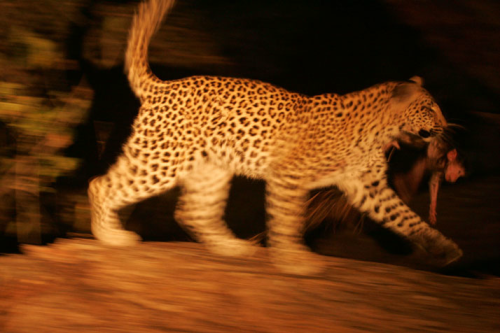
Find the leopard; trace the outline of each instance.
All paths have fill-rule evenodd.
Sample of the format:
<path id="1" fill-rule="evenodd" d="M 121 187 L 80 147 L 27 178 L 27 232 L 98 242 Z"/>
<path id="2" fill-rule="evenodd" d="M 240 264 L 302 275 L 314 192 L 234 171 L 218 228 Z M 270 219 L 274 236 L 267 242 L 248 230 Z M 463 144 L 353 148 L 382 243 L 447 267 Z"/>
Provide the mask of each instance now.
<path id="1" fill-rule="evenodd" d="M 313 189 L 335 186 L 341 190 L 351 205 L 381 225 L 404 238 L 444 265 L 455 261 L 463 255 L 457 244 L 429 225 L 407 206 L 387 184 L 387 164 L 383 151 L 401 136 L 411 136 L 429 142 L 439 137 L 447 123 L 436 101 L 423 86 L 419 76 L 409 80 L 380 83 L 362 90 L 342 95 L 330 93 L 313 96 L 292 92 L 272 84 L 253 79 L 212 76 L 194 76 L 172 80 L 161 80 L 152 72 L 148 60 L 148 46 L 153 36 L 174 6 L 175 0 L 148 0 L 141 3 L 133 18 L 125 53 L 125 71 L 131 88 L 141 104 L 130 135 L 122 147 L 122 152 L 106 173 L 89 181 L 88 193 L 91 209 L 91 230 L 95 238 L 110 246 L 133 246 L 142 240 L 139 235 L 124 228 L 118 216 L 119 209 L 179 187 L 180 194 L 174 214 L 176 221 L 191 235 L 211 252 L 218 255 L 242 257 L 252 256 L 260 246 L 251 240 L 238 238 L 223 220 L 232 178 L 237 175 L 265 181 L 267 250 L 271 262 L 282 272 L 303 275 L 317 274 L 325 269 L 325 259 L 307 246 L 303 238 L 304 220 L 308 197 Z"/>

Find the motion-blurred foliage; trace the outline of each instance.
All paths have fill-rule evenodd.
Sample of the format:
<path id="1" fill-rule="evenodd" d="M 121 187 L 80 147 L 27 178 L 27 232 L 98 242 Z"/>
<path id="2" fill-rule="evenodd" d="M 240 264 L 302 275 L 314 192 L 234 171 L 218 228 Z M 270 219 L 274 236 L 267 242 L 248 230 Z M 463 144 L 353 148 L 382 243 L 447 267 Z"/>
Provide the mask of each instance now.
<path id="1" fill-rule="evenodd" d="M 47 91 L 41 96 L 30 96 L 30 86 L 14 82 L 0 81 L 0 120 L 6 124 L 14 135 L 16 143 L 16 156 L 25 155 L 36 157 L 36 162 L 40 164 L 37 173 L 42 180 L 43 191 L 49 189 L 45 186 L 62 173 L 76 169 L 78 160 L 65 157 L 56 152 L 72 143 L 73 127 L 80 122 L 90 105 L 90 100 L 78 95 L 78 88 L 68 92 Z M 23 29 L 13 28 L 10 42 L 15 48 L 11 57 L 1 57 L 0 62 L 1 67 L 12 66 L 13 63 L 22 64 L 26 75 L 30 75 L 29 71 L 38 69 L 49 70 L 55 66 L 57 61 L 62 59 L 55 43 Z M 12 165 L 15 159 L 2 157 L 2 164 Z"/>
<path id="2" fill-rule="evenodd" d="M 43 38 L 26 29 L 14 26 L 10 30 L 8 43 L 13 46 L 12 55 L 15 57 L 9 57 L 9 62 L 16 62 L 23 65 L 27 69 L 48 69 L 53 67 L 55 63 L 61 56 L 60 52 L 58 52 L 56 43 L 48 39 Z"/>
<path id="3" fill-rule="evenodd" d="M 26 27 L 25 23 L 18 25 L 11 25 L 3 39 L 0 55 L 0 68 L 4 69 L 0 75 L 0 121 L 2 125 L 2 147 L 0 151 L 0 194 L 2 198 L 11 197 L 16 210 L 16 214 L 5 214 L 10 208 L 4 205 L 0 225 L 0 233 L 10 236 L 16 233 L 19 241 L 38 242 L 42 231 L 40 209 L 40 194 L 56 191 L 53 185 L 57 177 L 77 169 L 78 159 L 63 156 L 63 150 L 73 142 L 74 127 L 83 120 L 91 103 L 92 93 L 89 89 L 78 84 L 72 87 L 65 80 L 64 70 L 68 62 L 65 58 L 64 49 L 61 41 L 55 41 Z"/>

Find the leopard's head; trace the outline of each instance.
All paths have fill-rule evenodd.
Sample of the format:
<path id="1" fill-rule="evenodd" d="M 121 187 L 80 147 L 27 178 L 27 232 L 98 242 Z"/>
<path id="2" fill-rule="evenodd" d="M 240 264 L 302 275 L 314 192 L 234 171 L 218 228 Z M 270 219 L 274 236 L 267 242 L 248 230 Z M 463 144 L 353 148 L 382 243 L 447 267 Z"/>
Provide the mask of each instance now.
<path id="1" fill-rule="evenodd" d="M 394 89 L 392 97 L 394 101 L 395 111 L 401 116 L 402 122 L 401 129 L 404 134 L 408 134 L 416 136 L 425 141 L 429 142 L 434 138 L 442 134 L 444 128 L 448 125 L 439 107 L 433 98 L 422 86 L 422 80 L 418 77 L 412 77 L 409 82 L 405 82 L 400 84 Z"/>

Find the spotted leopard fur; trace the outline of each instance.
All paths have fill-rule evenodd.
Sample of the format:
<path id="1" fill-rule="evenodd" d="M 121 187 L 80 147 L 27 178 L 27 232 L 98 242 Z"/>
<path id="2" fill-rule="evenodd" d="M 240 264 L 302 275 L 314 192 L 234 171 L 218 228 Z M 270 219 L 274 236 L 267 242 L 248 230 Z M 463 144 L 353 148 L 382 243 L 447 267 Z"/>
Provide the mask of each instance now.
<path id="1" fill-rule="evenodd" d="M 271 256 L 277 266 L 288 273 L 310 274 L 320 270 L 321 260 L 305 246 L 302 239 L 305 205 L 310 189 L 335 185 L 343 191 L 352 205 L 386 227 L 448 263 L 460 257 L 461 251 L 457 245 L 424 222 L 388 187 L 386 175 L 387 164 L 382 150 L 402 135 L 420 136 L 427 142 L 439 135 L 447 124 L 437 104 L 418 79 L 408 82 L 388 82 L 346 95 L 327 94 L 310 97 L 255 80 L 221 77 L 197 76 L 171 81 L 161 81 L 150 71 L 147 58 L 148 42 L 173 4 L 174 0 L 151 0 L 141 4 L 132 24 L 126 54 L 125 68 L 132 89 L 142 103 L 131 134 L 124 146 L 122 154 L 106 174 L 90 181 L 89 196 L 92 208 L 92 231 L 96 238 L 110 245 L 131 245 L 140 240 L 139 235 L 123 229 L 116 212 L 121 208 L 166 191 L 176 186 L 181 186 L 182 194 L 175 214 L 177 221 L 214 252 L 225 255 L 249 255 L 256 249 L 252 243 L 236 238 L 223 221 L 224 211 L 233 174 L 266 180 L 268 223 L 268 242 Z"/>

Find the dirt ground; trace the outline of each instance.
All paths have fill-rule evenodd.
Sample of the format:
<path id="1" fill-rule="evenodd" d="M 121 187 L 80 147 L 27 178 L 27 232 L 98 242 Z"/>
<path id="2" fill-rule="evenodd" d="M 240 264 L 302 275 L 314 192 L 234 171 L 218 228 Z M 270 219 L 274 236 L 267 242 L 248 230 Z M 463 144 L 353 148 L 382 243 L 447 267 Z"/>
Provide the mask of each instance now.
<path id="1" fill-rule="evenodd" d="M 213 256 L 199 245 L 192 243 L 145 243 L 133 248 L 108 248 L 90 239 L 60 240 L 49 247 L 25 247 L 26 255 L 10 255 L 0 259 L 0 330 L 5 333 L 65 332 L 498 332 L 500 328 L 500 279 L 493 277 L 478 279 L 448 276 L 391 265 L 331 257 L 327 261 L 327 270 L 317 277 L 299 277 L 282 274 L 270 264 L 264 249 L 251 259 L 230 259 Z"/>

